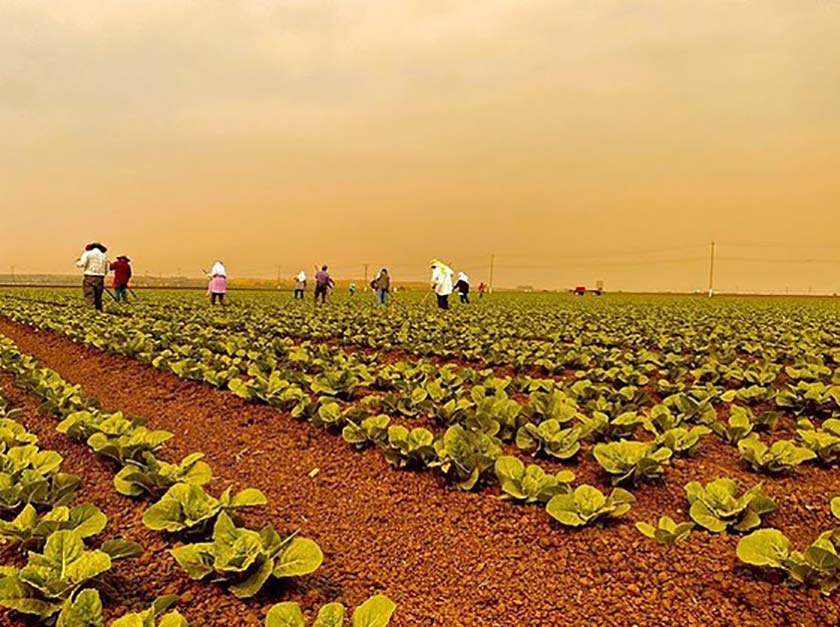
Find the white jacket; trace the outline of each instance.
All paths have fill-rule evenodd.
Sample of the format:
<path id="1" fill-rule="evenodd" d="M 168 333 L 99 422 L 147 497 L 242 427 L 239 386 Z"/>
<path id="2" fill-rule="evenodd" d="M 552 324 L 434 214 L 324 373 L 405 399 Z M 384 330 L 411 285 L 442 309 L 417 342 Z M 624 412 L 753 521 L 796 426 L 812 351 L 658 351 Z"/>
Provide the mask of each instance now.
<path id="1" fill-rule="evenodd" d="M 432 287 L 437 295 L 444 296 L 452 294 L 453 290 L 452 271 L 445 267 L 435 266 L 432 273 L 431 280 Z"/>

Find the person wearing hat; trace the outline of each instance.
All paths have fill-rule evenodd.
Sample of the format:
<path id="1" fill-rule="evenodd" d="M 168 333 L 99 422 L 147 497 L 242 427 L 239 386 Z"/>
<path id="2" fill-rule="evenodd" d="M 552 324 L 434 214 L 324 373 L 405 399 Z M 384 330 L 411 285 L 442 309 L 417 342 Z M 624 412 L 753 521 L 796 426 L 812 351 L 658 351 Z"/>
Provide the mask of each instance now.
<path id="1" fill-rule="evenodd" d="M 431 263 L 432 272 L 431 281 L 431 288 L 436 292 L 438 308 L 446 310 L 449 310 L 449 297 L 453 291 L 453 284 L 452 280 L 453 272 L 447 265 L 435 259 Z"/>
<path id="2" fill-rule="evenodd" d="M 121 255 L 116 258 L 116 261 L 110 264 L 110 270 L 114 272 L 113 284 L 113 288 L 115 292 L 115 298 L 117 302 L 128 302 L 127 294 L 128 284 L 132 274 L 130 260 L 127 256 Z"/>
<path id="3" fill-rule="evenodd" d="M 459 272 L 454 288 L 459 294 L 461 304 L 469 304 L 469 293 L 470 289 L 469 278 L 464 272 Z"/>
<path id="4" fill-rule="evenodd" d="M 209 282 L 208 289 L 211 305 L 215 305 L 217 300 L 223 308 L 228 281 L 227 274 L 225 267 L 221 261 L 216 261 L 208 275 Z"/>
<path id="5" fill-rule="evenodd" d="M 302 300 L 304 299 L 304 293 L 306 288 L 307 278 L 305 271 L 301 270 L 295 278 L 295 282 L 294 297 L 295 300 L 299 299 Z"/>
<path id="6" fill-rule="evenodd" d="M 108 262 L 106 256 L 107 248 L 100 243 L 94 242 L 85 246 L 85 251 L 77 261 L 76 266 L 83 269 L 83 292 L 85 300 L 98 311 L 103 311 L 102 300 L 105 276 L 108 272 Z"/>
<path id="7" fill-rule="evenodd" d="M 380 272 L 372 282 L 371 287 L 375 290 L 377 302 L 383 305 L 387 304 L 387 299 L 390 292 L 390 276 L 386 268 L 382 268 Z"/>

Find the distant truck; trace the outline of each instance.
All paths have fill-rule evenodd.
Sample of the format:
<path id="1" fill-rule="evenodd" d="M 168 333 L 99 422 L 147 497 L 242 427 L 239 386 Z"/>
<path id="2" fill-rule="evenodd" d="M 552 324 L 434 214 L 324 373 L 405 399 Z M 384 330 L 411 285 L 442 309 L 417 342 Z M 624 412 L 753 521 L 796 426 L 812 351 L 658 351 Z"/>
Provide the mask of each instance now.
<path id="1" fill-rule="evenodd" d="M 594 289 L 589 290 L 584 286 L 579 286 L 575 287 L 572 293 L 577 296 L 583 297 L 588 291 L 597 296 L 601 296 L 603 293 L 603 283 L 599 281 Z"/>

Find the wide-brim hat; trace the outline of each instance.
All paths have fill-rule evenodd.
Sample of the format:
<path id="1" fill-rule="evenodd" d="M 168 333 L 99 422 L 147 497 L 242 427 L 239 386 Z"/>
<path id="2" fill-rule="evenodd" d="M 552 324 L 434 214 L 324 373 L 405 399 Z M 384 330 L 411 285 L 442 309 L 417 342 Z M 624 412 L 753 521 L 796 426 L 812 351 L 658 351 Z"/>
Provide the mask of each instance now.
<path id="1" fill-rule="evenodd" d="M 91 250 L 95 248 L 99 249 L 103 253 L 107 252 L 107 247 L 106 247 L 102 244 L 98 242 L 92 242 L 86 246 L 86 250 Z"/>
<path id="2" fill-rule="evenodd" d="M 123 260 L 127 262 L 131 262 L 130 258 L 124 255 L 121 255 L 117 257 L 117 260 Z"/>

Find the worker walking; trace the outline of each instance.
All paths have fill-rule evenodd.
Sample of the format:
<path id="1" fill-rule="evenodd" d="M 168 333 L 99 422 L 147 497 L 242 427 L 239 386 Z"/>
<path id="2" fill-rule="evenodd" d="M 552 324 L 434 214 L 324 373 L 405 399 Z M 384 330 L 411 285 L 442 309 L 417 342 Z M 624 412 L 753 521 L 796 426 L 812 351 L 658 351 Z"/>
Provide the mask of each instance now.
<path id="1" fill-rule="evenodd" d="M 299 300 L 297 299 L 303 300 L 307 281 L 307 277 L 305 271 L 301 270 L 295 278 L 294 300 Z"/>
<path id="2" fill-rule="evenodd" d="M 77 261 L 76 266 L 83 269 L 83 292 L 85 300 L 98 311 L 103 311 L 102 301 L 105 277 L 108 271 L 108 262 L 106 256 L 107 248 L 100 243 L 96 242 L 86 245 L 85 251 Z"/>
<path id="3" fill-rule="evenodd" d="M 328 290 L 334 287 L 335 283 L 329 273 L 327 265 L 323 265 L 320 270 L 315 275 L 315 293 L 314 295 L 316 304 L 320 298 L 322 304 L 326 303 Z"/>
<path id="4" fill-rule="evenodd" d="M 382 268 L 379 274 L 374 279 L 371 284 L 371 286 L 375 291 L 377 302 L 383 305 L 387 304 L 388 296 L 390 292 L 390 276 L 386 268 Z"/>
<path id="5" fill-rule="evenodd" d="M 211 305 L 215 305 L 217 300 L 222 307 L 225 305 L 224 301 L 227 289 L 227 273 L 222 261 L 216 261 L 208 275 L 209 280 L 208 291 L 210 298 Z"/>
<path id="6" fill-rule="evenodd" d="M 483 299 L 485 293 L 487 289 L 487 288 L 486 284 L 482 281 L 480 283 L 478 287 L 479 299 Z"/>
<path id="7" fill-rule="evenodd" d="M 432 274 L 431 279 L 431 288 L 436 292 L 438 308 L 446 310 L 449 310 L 449 297 L 453 291 L 453 285 L 452 281 L 453 271 L 445 264 L 440 261 L 435 259 L 431 263 Z"/>
<path id="8" fill-rule="evenodd" d="M 113 285 L 115 293 L 115 298 L 117 302 L 128 302 L 127 294 L 128 284 L 132 275 L 132 269 L 130 263 L 130 259 L 126 256 L 122 255 L 117 257 L 115 262 L 111 263 L 109 269 L 114 272 Z"/>
<path id="9" fill-rule="evenodd" d="M 459 294 L 461 304 L 469 304 L 469 294 L 470 288 L 468 276 L 463 272 L 459 272 L 457 281 L 455 284 L 454 288 Z"/>

